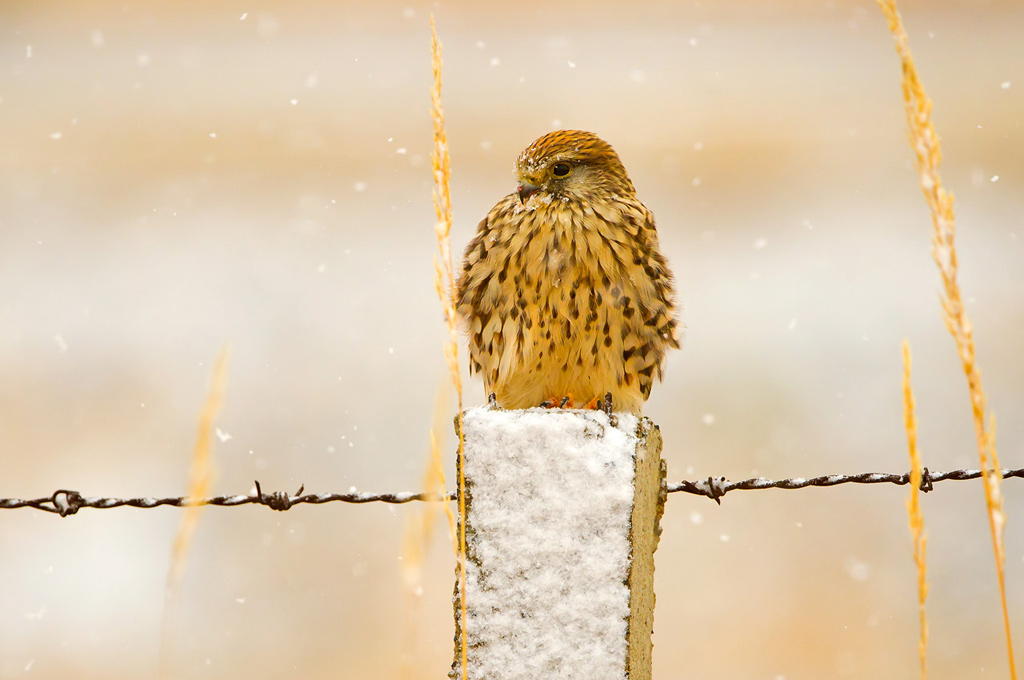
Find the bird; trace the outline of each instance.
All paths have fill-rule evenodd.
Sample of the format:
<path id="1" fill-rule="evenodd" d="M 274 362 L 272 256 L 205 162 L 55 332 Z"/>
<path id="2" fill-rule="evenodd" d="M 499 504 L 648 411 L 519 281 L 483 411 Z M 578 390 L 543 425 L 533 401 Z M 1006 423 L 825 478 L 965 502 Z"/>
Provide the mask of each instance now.
<path id="1" fill-rule="evenodd" d="M 514 165 L 518 186 L 490 210 L 466 247 L 455 291 L 456 313 L 468 338 L 470 372 L 481 374 L 490 403 L 506 409 L 524 409 L 538 406 L 600 408 L 640 414 L 656 378 L 662 380 L 667 350 L 680 348 L 674 277 L 659 247 L 654 216 L 639 199 L 624 166 L 613 147 L 593 133 L 579 130 L 557 130 L 539 137 L 519 155 Z"/>

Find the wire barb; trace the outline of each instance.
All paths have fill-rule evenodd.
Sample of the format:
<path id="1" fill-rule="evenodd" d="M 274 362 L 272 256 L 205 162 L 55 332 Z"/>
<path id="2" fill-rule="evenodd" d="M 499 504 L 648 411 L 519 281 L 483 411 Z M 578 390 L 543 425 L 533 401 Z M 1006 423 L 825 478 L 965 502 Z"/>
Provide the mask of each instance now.
<path id="1" fill-rule="evenodd" d="M 49 499 L 53 506 L 52 512 L 56 512 L 63 517 L 77 513 L 78 510 L 85 505 L 85 499 L 78 491 L 61 489 L 56 491 Z"/>
<path id="2" fill-rule="evenodd" d="M 87 497 L 75 490 L 59 489 L 49 496 L 34 499 L 0 498 L 0 509 L 32 508 L 66 517 L 75 514 L 82 508 L 105 509 L 124 507 L 147 509 L 163 506 L 184 507 L 195 505 L 229 507 L 245 505 L 262 505 L 277 511 L 286 511 L 297 505 L 339 502 L 353 504 L 373 503 L 402 504 L 413 502 L 440 502 L 456 500 L 456 492 L 410 492 L 373 493 L 352 491 L 345 493 L 304 493 L 304 484 L 293 494 L 286 492 L 265 492 L 256 480 L 254 493 L 247 495 L 226 495 L 203 498 L 184 496 L 161 498 L 143 497 L 127 498 Z M 863 484 L 889 483 L 902 486 L 910 483 L 910 472 L 901 474 L 867 473 L 772 480 L 760 477 L 736 481 L 710 476 L 702 481 L 683 481 L 666 485 L 668 493 L 682 492 L 707 497 L 719 504 L 724 495 L 734 490 L 799 489 L 811 487 L 830 487 L 848 483 Z M 936 482 L 973 480 L 982 477 L 982 471 L 977 469 L 962 469 L 945 472 L 932 472 L 923 467 L 920 488 L 922 492 L 932 491 Z M 1024 477 L 1024 468 L 1001 470 L 1003 479 Z"/>

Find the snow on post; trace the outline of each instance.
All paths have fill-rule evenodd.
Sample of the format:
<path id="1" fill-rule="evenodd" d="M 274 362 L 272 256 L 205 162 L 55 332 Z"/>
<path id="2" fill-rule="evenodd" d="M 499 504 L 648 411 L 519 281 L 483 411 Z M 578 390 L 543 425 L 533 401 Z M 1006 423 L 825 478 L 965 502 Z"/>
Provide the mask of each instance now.
<path id="1" fill-rule="evenodd" d="M 464 447 L 467 553 L 466 630 L 462 630 L 460 583 L 456 577 L 455 608 L 456 632 L 452 678 L 461 678 L 461 642 L 466 634 L 468 680 L 511 680 L 526 679 L 649 680 L 651 676 L 651 638 L 654 604 L 653 571 L 665 495 L 660 430 L 648 419 L 620 413 L 611 420 L 603 412 L 535 409 L 507 411 L 488 407 L 468 410 L 456 422 Z"/>

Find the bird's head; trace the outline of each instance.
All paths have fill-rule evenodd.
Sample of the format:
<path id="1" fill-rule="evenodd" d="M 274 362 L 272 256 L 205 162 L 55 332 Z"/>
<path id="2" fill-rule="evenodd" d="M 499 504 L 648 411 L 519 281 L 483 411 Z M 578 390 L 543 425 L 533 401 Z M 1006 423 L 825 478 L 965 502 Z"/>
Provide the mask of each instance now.
<path id="1" fill-rule="evenodd" d="M 554 200 L 563 199 L 581 201 L 591 201 L 612 195 L 631 196 L 635 194 L 635 190 L 617 154 L 609 144 L 590 132 L 574 130 L 562 130 L 549 133 L 536 140 L 519 155 L 515 166 L 520 200 L 525 205 L 530 197 L 536 194 Z"/>

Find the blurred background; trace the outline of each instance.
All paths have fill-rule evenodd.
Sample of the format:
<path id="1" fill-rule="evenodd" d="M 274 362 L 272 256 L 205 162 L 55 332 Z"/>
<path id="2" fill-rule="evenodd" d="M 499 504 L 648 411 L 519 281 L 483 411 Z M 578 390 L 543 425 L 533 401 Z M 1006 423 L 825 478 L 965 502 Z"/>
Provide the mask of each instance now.
<path id="1" fill-rule="evenodd" d="M 676 273 L 687 335 L 645 410 L 663 428 L 670 479 L 781 477 L 908 469 L 902 414 L 900 343 L 910 338 L 924 463 L 934 470 L 978 466 L 968 396 L 957 354 L 939 316 L 939 276 L 929 254 L 930 220 L 910 162 L 893 40 L 874 2 L 591 3 L 327 2 L 74 2 L 5 0 L 0 12 L 0 497 L 37 497 L 68 487 L 92 496 L 166 496 L 186 493 L 191 451 L 214 357 L 225 342 L 234 347 L 216 447 L 216 493 L 248 493 L 255 478 L 272 491 L 418 490 L 427 459 L 428 433 L 446 377 L 441 348 L 446 333 L 433 286 L 429 15 L 434 12 L 445 52 L 444 97 L 453 165 L 454 249 L 458 254 L 487 210 L 513 188 L 512 160 L 534 138 L 557 127 L 591 129 L 614 145 L 658 222 L 662 247 Z M 917 678 L 916 586 L 905 507 L 906 487 L 847 487 L 732 493 L 721 504 L 680 494 L 669 497 L 658 561 L 654 665 L 658 678 Z M 180 592 L 168 655 L 179 678 L 444 678 L 452 658 L 454 557 L 440 523 L 418 581 L 403 570 L 402 529 L 423 507 L 331 504 L 275 513 L 261 507 L 211 508 L 202 517 Z M 961 276 L 1005 467 L 1024 466 L 1024 50 L 1024 7 L 1018 2 L 912 1 L 901 6 L 944 149 L 943 179 L 956 195 Z M 88 510 L 66 519 L 32 510 L 0 512 L 0 678 L 155 678 L 171 545 L 182 510 Z M 948 482 L 923 499 L 929 539 L 931 678 L 1006 677 L 1005 648 L 981 484 Z M 1008 590 L 1016 630 L 1024 633 L 1024 485 L 1006 482 Z M 467 378 L 467 404 L 483 403 L 482 386 Z M 450 478 L 455 454 L 450 435 L 444 447 Z"/>

